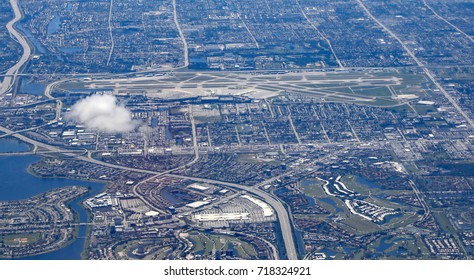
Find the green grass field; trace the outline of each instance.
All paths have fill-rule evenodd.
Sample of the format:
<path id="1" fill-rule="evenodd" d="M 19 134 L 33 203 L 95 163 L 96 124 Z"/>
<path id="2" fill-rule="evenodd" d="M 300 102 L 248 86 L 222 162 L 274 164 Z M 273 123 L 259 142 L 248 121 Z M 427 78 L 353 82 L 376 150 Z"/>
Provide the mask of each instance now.
<path id="1" fill-rule="evenodd" d="M 1 235 L 0 237 L 0 241 L 1 241 L 7 246 L 11 246 L 26 245 L 31 244 L 36 242 L 40 239 L 41 235 L 40 233 L 34 233 L 28 234 L 30 233 L 25 233 L 23 234 L 15 234 Z"/>
<path id="2" fill-rule="evenodd" d="M 191 231 L 189 235 L 188 239 L 193 243 L 194 247 L 192 251 L 195 254 L 200 254 L 203 256 L 211 256 L 213 251 L 225 251 L 232 247 L 237 251 L 237 257 L 244 259 L 250 259 L 255 258 L 257 254 L 254 248 L 251 244 L 242 241 L 234 237 L 229 236 L 225 235 L 221 235 L 207 234 L 195 231 Z"/>

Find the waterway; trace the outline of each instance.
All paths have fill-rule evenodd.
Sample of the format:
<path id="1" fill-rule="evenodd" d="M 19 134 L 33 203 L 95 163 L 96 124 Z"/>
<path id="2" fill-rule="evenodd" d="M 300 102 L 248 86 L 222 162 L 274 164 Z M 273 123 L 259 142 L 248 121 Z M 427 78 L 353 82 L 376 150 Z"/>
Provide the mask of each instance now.
<path id="1" fill-rule="evenodd" d="M 370 181 L 362 177 L 358 176 L 356 176 L 356 179 L 357 183 L 368 186 L 368 188 L 373 189 L 379 189 L 381 190 L 385 189 L 385 188 L 372 181 Z"/>
<path id="2" fill-rule="evenodd" d="M 319 197 L 316 199 L 310 196 L 306 195 L 306 199 L 307 198 L 309 203 L 313 206 L 317 204 L 317 200 L 321 201 L 333 207 L 336 211 L 335 213 L 344 212 L 344 210 L 340 208 L 337 204 L 333 199 L 337 199 L 338 198 L 326 197 Z M 305 188 L 311 186 L 317 187 L 322 189 L 319 182 L 313 179 L 306 179 L 301 182 L 303 187 Z"/>
<path id="3" fill-rule="evenodd" d="M 61 20 L 61 19 L 58 15 L 54 14 L 54 16 L 52 20 L 51 20 L 47 26 L 47 35 L 51 35 L 60 30 Z"/>
<path id="4" fill-rule="evenodd" d="M 380 243 L 378 247 L 376 248 L 375 248 L 378 253 L 386 253 L 386 251 L 390 249 L 399 242 L 403 241 L 405 239 L 401 238 L 392 238 L 387 236 L 380 238 Z"/>
<path id="5" fill-rule="evenodd" d="M 27 28 L 24 27 L 22 22 L 18 22 L 15 26 L 15 28 L 21 32 L 27 40 L 31 43 L 35 50 L 42 54 L 46 54 L 47 52 L 44 46 L 39 40 L 39 39 L 31 34 L 31 32 L 29 32 Z"/>
<path id="6" fill-rule="evenodd" d="M 25 93 L 32 94 L 38 96 L 43 94 L 45 90 L 46 86 L 46 84 L 36 82 L 22 78 L 21 81 L 20 88 L 20 92 Z"/>
<path id="7" fill-rule="evenodd" d="M 324 198 L 320 198 L 319 200 L 328 204 L 335 208 L 336 212 L 334 213 L 344 212 L 344 210 L 338 206 L 336 202 L 334 201 L 335 197 L 334 199 L 330 197 L 326 197 Z"/>
<path id="8" fill-rule="evenodd" d="M 87 196 L 78 198 L 71 202 L 71 207 L 79 216 L 81 222 L 87 222 L 87 213 L 81 206 L 81 202 L 87 198 L 97 194 L 104 188 L 105 184 L 101 183 L 83 181 L 60 178 L 43 178 L 35 177 L 27 171 L 28 166 L 39 160 L 40 156 L 28 155 L 26 156 L 0 156 L 0 196 L 0 200 L 22 200 L 45 192 L 55 188 L 77 185 L 90 187 L 90 191 Z M 81 226 L 78 233 L 79 238 L 67 246 L 56 251 L 26 258 L 32 260 L 76 260 L 81 259 L 81 254 L 84 248 L 86 228 L 85 226 Z M 29 146 L 25 144 L 12 139 L 0 139 L 0 150 L 3 152 L 12 152 L 27 151 Z"/>
<path id="9" fill-rule="evenodd" d="M 5 137 L 0 139 L 0 153 L 19 152 L 26 152 L 31 150 L 31 146 L 23 142 L 19 142 L 16 138 Z"/>

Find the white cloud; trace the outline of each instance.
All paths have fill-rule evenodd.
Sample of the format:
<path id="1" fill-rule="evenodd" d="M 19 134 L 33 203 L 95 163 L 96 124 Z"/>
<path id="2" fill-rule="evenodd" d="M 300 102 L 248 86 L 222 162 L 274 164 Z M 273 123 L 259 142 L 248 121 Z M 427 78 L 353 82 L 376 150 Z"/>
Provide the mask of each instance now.
<path id="1" fill-rule="evenodd" d="M 73 120 L 84 125 L 88 128 L 110 133 L 127 132 L 131 131 L 138 125 L 138 121 L 132 119 L 131 112 L 126 108 L 123 105 L 117 104 L 117 100 L 115 96 L 111 95 L 93 95 L 80 100 L 72 106 L 70 112 L 67 112 L 66 119 Z"/>

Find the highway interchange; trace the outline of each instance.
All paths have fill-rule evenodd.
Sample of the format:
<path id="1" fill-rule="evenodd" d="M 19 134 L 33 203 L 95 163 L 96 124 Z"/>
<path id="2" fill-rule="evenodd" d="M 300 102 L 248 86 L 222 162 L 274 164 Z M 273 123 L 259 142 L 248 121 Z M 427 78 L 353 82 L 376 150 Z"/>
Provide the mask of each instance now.
<path id="1" fill-rule="evenodd" d="M 289 173 L 272 178 L 255 186 L 248 186 L 215 180 L 179 175 L 171 175 L 170 173 L 176 170 L 181 169 L 196 162 L 199 158 L 199 152 L 197 144 L 195 126 L 191 110 L 188 111 L 192 122 L 193 132 L 194 159 L 185 165 L 163 172 L 158 172 L 142 169 L 132 168 L 103 162 L 92 158 L 90 152 L 65 149 L 42 143 L 21 134 L 23 132 L 36 129 L 36 127 L 20 131 L 13 131 L 0 125 L 0 129 L 4 134 L 0 136 L 13 136 L 34 146 L 34 153 L 39 147 L 49 152 L 62 154 L 73 157 L 76 159 L 112 168 L 149 174 L 151 176 L 134 186 L 134 191 L 136 195 L 136 186 L 148 181 L 164 176 L 168 176 L 193 180 L 199 182 L 223 185 L 231 188 L 248 192 L 260 197 L 274 208 L 277 214 L 284 242 L 287 258 L 291 260 L 299 259 L 296 249 L 291 221 L 287 210 L 280 200 L 273 195 L 263 191 L 259 188 Z M 14 12 L 14 17 L 6 26 L 12 38 L 20 44 L 23 49 L 23 53 L 18 62 L 6 72 L 0 88 L 0 97 L 12 91 L 23 66 L 29 59 L 31 55 L 31 49 L 25 37 L 15 29 L 15 24 L 23 17 L 18 4 L 18 0 L 9 0 Z M 473 128 L 474 123 L 436 79 L 431 72 L 415 55 L 400 38 L 373 16 L 361 1 L 357 1 L 371 19 L 381 26 L 384 30 L 398 41 L 409 55 L 423 71 L 426 75 Z M 97 81 L 86 84 L 90 89 L 108 87 L 120 81 L 125 88 L 146 87 L 146 81 L 154 80 L 147 78 L 137 78 L 133 79 L 112 79 Z M 180 28 L 176 14 L 176 4 L 173 0 L 174 14 L 174 19 L 185 48 L 185 65 L 188 65 L 188 59 L 186 41 Z M 54 98 L 51 94 L 54 88 L 65 80 L 48 84 L 44 95 L 53 100 Z M 52 123 L 57 121 L 61 118 L 62 101 L 56 98 L 57 105 L 55 119 Z M 277 90 L 286 86 L 275 80 L 272 86 L 263 89 L 267 91 Z M 359 79 L 340 82 L 378 82 L 376 78 L 365 80 Z M 346 96 L 354 101 L 370 102 L 370 99 L 364 99 L 360 97 Z M 302 91 L 310 89 L 304 87 L 306 80 L 302 80 L 300 85 L 294 84 Z M 396 79 L 389 80 L 381 78 L 380 81 L 398 83 Z M 214 86 L 220 83 L 228 84 L 229 80 L 221 82 L 213 81 Z M 415 193 L 419 198 L 419 191 L 415 188 Z M 241 83 L 235 83 L 236 87 L 244 85 Z M 244 79 L 244 83 L 249 86 L 248 80 Z M 257 86 L 249 88 L 253 91 Z M 427 208 L 425 204 L 422 204 L 423 208 Z M 430 212 L 425 211 L 425 216 Z M 338 61 L 342 69 L 342 64 Z M 324 92 L 328 97 L 328 92 Z M 186 83 L 184 80 L 181 84 Z M 328 82 L 325 78 L 324 82 Z"/>
<path id="2" fill-rule="evenodd" d="M 21 57 L 17 63 L 8 70 L 1 85 L 0 90 L 0 97 L 10 91 L 15 83 L 18 75 L 22 66 L 29 60 L 31 53 L 31 48 L 26 39 L 13 27 L 17 22 L 22 19 L 23 16 L 21 12 L 18 4 L 18 0 L 10 0 L 10 3 L 13 9 L 15 17 L 9 22 L 6 26 L 10 35 L 20 44 L 23 49 L 23 53 Z"/>

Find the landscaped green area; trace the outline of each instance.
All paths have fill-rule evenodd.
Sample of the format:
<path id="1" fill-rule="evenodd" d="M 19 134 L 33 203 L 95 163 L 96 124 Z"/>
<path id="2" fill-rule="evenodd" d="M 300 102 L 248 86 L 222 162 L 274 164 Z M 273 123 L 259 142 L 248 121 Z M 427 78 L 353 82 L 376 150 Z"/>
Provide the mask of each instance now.
<path id="1" fill-rule="evenodd" d="M 177 72 L 170 75 L 151 77 L 122 78 L 109 80 L 71 80 L 58 85 L 57 90 L 80 92 L 86 92 L 96 90 L 116 90 L 116 88 L 128 89 L 128 92 L 155 92 L 157 97 L 166 98 L 162 93 L 169 92 L 182 93 L 182 96 L 193 96 L 206 95 L 215 88 L 219 93 L 240 95 L 244 92 L 258 95 L 262 92 L 272 93 L 270 97 L 295 93 L 319 98 L 325 102 L 336 102 L 356 104 L 371 106 L 390 107 L 400 105 L 408 101 L 417 106 L 416 110 L 420 113 L 425 113 L 429 111 L 436 111 L 434 106 L 416 105 L 419 99 L 432 101 L 428 91 L 423 90 L 423 83 L 427 81 L 423 74 L 407 73 L 400 70 L 390 71 L 340 72 L 312 73 L 303 72 L 297 73 L 288 73 L 275 75 L 263 74 L 206 72 L 194 73 Z M 411 99 L 404 99 L 403 95 L 409 95 Z"/>
<path id="2" fill-rule="evenodd" d="M 398 215 L 393 217 L 383 224 L 373 222 L 351 213 L 341 198 L 333 196 L 329 196 L 323 189 L 324 182 L 316 179 L 306 179 L 301 182 L 302 188 L 306 196 L 313 198 L 317 204 L 329 212 L 329 214 L 307 215 L 297 215 L 295 217 L 336 223 L 342 228 L 354 234 L 362 234 L 374 232 L 390 228 L 394 228 L 410 224 L 418 220 L 419 216 L 412 208 L 397 201 L 393 201 L 389 199 L 385 199 L 385 197 L 394 197 L 406 195 L 407 196 L 412 195 L 412 191 L 404 190 L 388 190 L 374 183 L 364 180 L 353 174 L 346 174 L 340 179 L 348 188 L 358 194 L 357 199 L 380 206 L 400 211 Z"/>
<path id="3" fill-rule="evenodd" d="M 196 231 L 192 231 L 187 238 L 192 242 L 194 246 L 192 252 L 196 255 L 201 255 L 202 257 L 211 256 L 214 252 L 224 251 L 224 252 L 229 250 L 233 252 L 234 257 L 245 259 L 251 259 L 256 258 L 257 254 L 254 248 L 251 244 L 242 241 L 237 238 L 225 235 L 221 235 L 209 234 Z"/>
<path id="4" fill-rule="evenodd" d="M 131 240 L 122 244 L 118 245 L 114 251 L 114 253 L 117 259 L 132 259 L 155 260 L 161 260 L 165 259 L 168 253 L 172 251 L 172 248 L 169 246 L 162 246 L 158 239 L 154 240 L 148 239 L 144 239 L 142 240 Z"/>
<path id="5" fill-rule="evenodd" d="M 3 242 L 5 245 L 9 246 L 22 245 L 26 245 L 31 244 L 38 241 L 40 239 L 41 235 L 40 233 L 25 233 L 23 234 L 13 234 L 1 235 L 0 238 L 0 242 Z"/>

